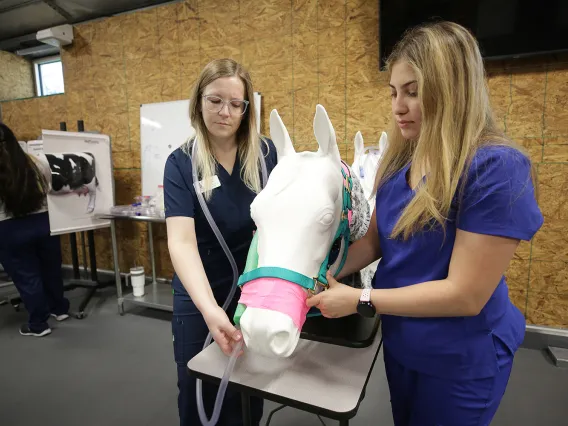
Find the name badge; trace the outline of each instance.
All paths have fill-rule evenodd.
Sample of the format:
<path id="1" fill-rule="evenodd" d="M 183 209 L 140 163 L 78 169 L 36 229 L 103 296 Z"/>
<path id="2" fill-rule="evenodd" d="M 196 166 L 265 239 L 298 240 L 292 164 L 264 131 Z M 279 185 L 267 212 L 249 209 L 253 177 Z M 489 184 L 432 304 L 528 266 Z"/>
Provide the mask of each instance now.
<path id="1" fill-rule="evenodd" d="M 214 175 L 211 179 L 210 177 L 211 185 L 211 190 L 212 190 L 221 186 L 220 180 L 219 179 L 217 175 Z M 201 193 L 205 192 L 205 180 L 202 180 L 198 182 L 197 188 L 200 192 Z"/>

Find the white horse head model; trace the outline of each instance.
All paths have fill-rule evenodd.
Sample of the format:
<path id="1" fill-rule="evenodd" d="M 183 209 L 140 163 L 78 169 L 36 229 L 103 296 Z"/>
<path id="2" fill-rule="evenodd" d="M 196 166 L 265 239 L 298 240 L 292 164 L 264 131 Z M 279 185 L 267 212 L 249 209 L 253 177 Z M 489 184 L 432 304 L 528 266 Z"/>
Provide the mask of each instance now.
<path id="1" fill-rule="evenodd" d="M 357 132 L 354 142 L 355 150 L 354 160 L 352 165 L 353 173 L 360 181 L 372 212 L 374 208 L 374 197 L 371 198 L 372 191 L 379 162 L 385 152 L 388 141 L 386 132 L 382 132 L 378 145 L 365 148 L 363 138 L 361 132 Z"/>
<path id="2" fill-rule="evenodd" d="M 370 211 L 373 212 L 375 205 L 375 198 L 372 194 L 377 170 L 380 161 L 386 149 L 388 141 L 386 132 L 382 132 L 378 145 L 365 148 L 363 138 L 361 132 L 357 132 L 354 142 L 355 148 L 354 160 L 352 166 L 353 173 L 359 180 L 364 191 L 365 197 L 369 204 Z M 372 281 L 379 262 L 379 259 L 361 270 L 361 277 L 364 287 L 369 288 L 372 286 Z"/>
<path id="3" fill-rule="evenodd" d="M 314 131 L 319 147 L 317 152 L 296 152 L 285 126 L 277 112 L 273 110 L 270 117 L 270 134 L 278 152 L 278 163 L 272 172 L 266 186 L 251 204 L 251 215 L 256 224 L 257 228 L 245 270 L 239 281 L 242 291 L 235 319 L 240 325 L 244 340 L 249 350 L 269 356 L 286 357 L 292 354 L 298 342 L 308 309 L 305 302 L 310 292 L 316 293 L 327 284 L 325 273 L 328 267 L 329 254 L 334 242 L 340 240 L 340 247 L 337 259 L 329 268 L 334 274 L 342 265 L 349 240 L 349 221 L 351 217 L 351 180 L 347 167 L 343 167 L 333 127 L 324 108 L 318 104 L 314 120 Z"/>

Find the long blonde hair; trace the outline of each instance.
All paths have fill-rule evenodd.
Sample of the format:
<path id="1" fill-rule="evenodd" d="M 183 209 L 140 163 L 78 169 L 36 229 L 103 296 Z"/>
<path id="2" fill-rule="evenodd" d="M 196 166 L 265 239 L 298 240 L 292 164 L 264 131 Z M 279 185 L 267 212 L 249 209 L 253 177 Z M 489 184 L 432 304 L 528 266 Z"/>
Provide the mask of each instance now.
<path id="1" fill-rule="evenodd" d="M 464 172 L 469 166 L 476 151 L 480 146 L 489 144 L 504 145 L 519 148 L 498 129 L 490 103 L 483 61 L 475 38 L 462 26 L 449 22 L 439 22 L 423 25 L 409 30 L 398 43 L 387 60 L 386 67 L 390 75 L 395 64 L 400 61 L 408 62 L 415 74 L 418 82 L 418 93 L 422 114 L 421 130 L 417 140 L 413 141 L 405 140 L 392 116 L 389 131 L 389 144 L 377 170 L 373 194 L 394 174 L 411 162 L 411 170 L 426 171 L 428 177 L 421 183 L 393 229 L 391 239 L 401 236 L 406 239 L 419 230 L 438 224 L 445 230 L 445 223 L 460 181 L 465 185 Z"/>
<path id="2" fill-rule="evenodd" d="M 202 114 L 202 97 L 204 89 L 211 83 L 219 78 L 238 76 L 243 83 L 245 90 L 244 98 L 249 104 L 236 135 L 239 159 L 242 166 L 241 177 L 246 186 L 256 193 L 261 190 L 260 167 L 259 159 L 261 147 L 260 140 L 267 143 L 259 134 L 257 130 L 253 85 L 248 71 L 234 60 L 225 58 L 211 61 L 203 69 L 192 90 L 189 113 L 192 125 L 196 131 L 195 139 L 189 140 L 181 147 L 187 155 L 191 155 L 191 143 L 197 143 L 197 152 L 195 161 L 199 178 L 204 182 L 204 196 L 208 201 L 212 194 L 212 178 L 215 174 L 216 163 L 208 133 Z"/>

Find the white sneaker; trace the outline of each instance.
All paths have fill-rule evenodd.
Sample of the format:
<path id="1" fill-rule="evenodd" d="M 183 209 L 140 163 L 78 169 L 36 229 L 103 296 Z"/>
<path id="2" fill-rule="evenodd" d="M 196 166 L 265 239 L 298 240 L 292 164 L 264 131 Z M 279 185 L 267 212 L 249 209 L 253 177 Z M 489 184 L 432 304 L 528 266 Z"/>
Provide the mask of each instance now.
<path id="1" fill-rule="evenodd" d="M 69 316 L 68 314 L 64 314 L 58 315 L 51 313 L 53 314 L 49 314 L 53 317 L 58 321 L 63 321 L 69 318 Z"/>

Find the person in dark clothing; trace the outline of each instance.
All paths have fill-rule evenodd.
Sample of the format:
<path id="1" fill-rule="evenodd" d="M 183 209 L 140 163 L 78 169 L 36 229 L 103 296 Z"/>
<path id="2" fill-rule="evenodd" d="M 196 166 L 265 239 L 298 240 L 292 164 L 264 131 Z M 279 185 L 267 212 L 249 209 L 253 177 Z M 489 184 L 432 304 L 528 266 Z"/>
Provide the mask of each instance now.
<path id="1" fill-rule="evenodd" d="M 225 354 L 230 355 L 232 345 L 243 336 L 231 322 L 237 305 L 237 293 L 225 312 L 222 308 L 233 284 L 232 268 L 199 204 L 192 174 L 192 146 L 196 144 L 195 164 L 202 194 L 209 210 L 235 260 L 239 273 L 243 272 L 255 225 L 250 214 L 250 205 L 262 187 L 260 154 L 264 157 L 269 174 L 277 162 L 277 153 L 272 141 L 259 135 L 257 131 L 252 84 L 248 72 L 232 59 L 219 59 L 211 62 L 203 69 L 191 96 L 190 116 L 196 135 L 171 154 L 167 160 L 164 172 L 164 199 L 169 251 L 175 271 L 172 282 L 174 301 L 172 325 L 174 354 L 178 372 L 178 406 L 181 426 L 193 426 L 201 424 L 196 401 L 196 379 L 187 373 L 187 362 L 202 350 L 209 331 Z M 218 426 L 242 426 L 241 400 L 238 393 L 227 391 Z M 218 387 L 208 383 L 203 383 L 204 410 L 210 417 Z M 262 417 L 263 400 L 251 397 L 251 411 L 253 424 L 258 425 Z"/>
<path id="2" fill-rule="evenodd" d="M 59 236 L 50 236 L 49 217 L 47 211 L 46 195 L 51 185 L 51 173 L 49 165 L 25 153 L 20 146 L 13 132 L 4 123 L 0 124 L 0 263 L 13 281 L 29 314 L 28 323 L 20 326 L 21 335 L 41 337 L 51 333 L 51 329 L 47 321 L 51 315 L 61 322 L 68 318 L 69 302 L 64 296 L 61 266 L 62 260 Z"/>

